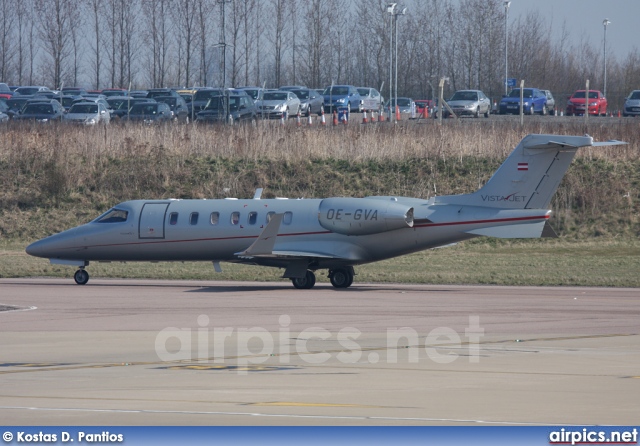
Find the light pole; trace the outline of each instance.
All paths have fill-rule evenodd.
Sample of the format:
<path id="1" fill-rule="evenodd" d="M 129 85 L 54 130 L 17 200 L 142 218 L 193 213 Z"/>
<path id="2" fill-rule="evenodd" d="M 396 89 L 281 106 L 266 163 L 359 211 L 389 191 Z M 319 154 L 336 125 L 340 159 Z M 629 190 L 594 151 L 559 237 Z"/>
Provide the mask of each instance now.
<path id="1" fill-rule="evenodd" d="M 389 116 L 388 118 L 391 122 L 392 118 L 391 105 L 391 101 L 393 94 L 393 16 L 397 3 L 389 3 L 387 6 L 387 10 L 390 14 L 390 37 L 389 44 L 390 42 L 389 53 L 390 62 L 389 77 Z"/>
<path id="2" fill-rule="evenodd" d="M 401 10 L 397 7 L 397 3 L 391 3 L 387 5 L 387 10 L 391 15 L 391 19 L 390 41 L 392 42 L 393 31 L 395 26 L 395 84 L 393 83 L 394 79 L 392 73 L 393 61 L 393 57 L 390 57 L 391 61 L 390 68 L 390 91 L 389 106 L 390 120 L 395 121 L 395 114 L 391 111 L 392 85 L 394 86 L 393 97 L 395 101 L 395 105 L 397 106 L 397 90 L 398 78 L 397 74 L 398 68 L 398 60 L 397 53 L 398 49 L 397 24 L 397 19 L 398 15 L 405 15 L 407 8 Z M 390 42 L 390 56 L 392 55 L 391 52 L 392 45 Z"/>
<path id="3" fill-rule="evenodd" d="M 504 1 L 505 11 L 505 77 L 504 81 L 505 87 L 505 95 L 509 94 L 508 93 L 508 12 L 511 1 Z"/>
<path id="4" fill-rule="evenodd" d="M 606 17 L 603 21 L 604 31 L 604 85 L 603 92 L 605 99 L 607 96 L 607 69 L 606 42 L 607 26 L 612 23 Z"/>

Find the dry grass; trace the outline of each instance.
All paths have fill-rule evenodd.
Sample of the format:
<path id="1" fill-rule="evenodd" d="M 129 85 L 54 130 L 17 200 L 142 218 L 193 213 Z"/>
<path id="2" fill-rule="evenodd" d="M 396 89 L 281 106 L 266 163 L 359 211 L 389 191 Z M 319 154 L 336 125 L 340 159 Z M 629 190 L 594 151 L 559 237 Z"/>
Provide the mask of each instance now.
<path id="1" fill-rule="evenodd" d="M 256 187 L 265 187 L 266 196 L 315 197 L 332 196 L 397 195 L 423 197 L 474 191 L 485 182 L 523 136 L 530 133 L 584 134 L 582 120 L 530 121 L 522 128 L 508 121 L 466 119 L 440 126 L 433 121 L 405 122 L 400 124 L 296 127 L 292 121 L 284 128 L 276 122 L 259 122 L 258 127 L 178 126 L 155 128 L 130 125 L 113 125 L 107 128 L 83 128 L 60 126 L 8 126 L 0 143 L 0 236 L 5 239 L 33 239 L 83 222 L 120 201 L 138 198 L 218 198 L 226 196 L 250 197 Z M 596 140 L 619 139 L 631 143 L 622 147 L 583 150 L 572 166 L 553 203 L 555 224 L 564 234 L 591 235 L 639 235 L 640 127 L 634 120 L 600 119 L 593 121 L 588 131 Z"/>

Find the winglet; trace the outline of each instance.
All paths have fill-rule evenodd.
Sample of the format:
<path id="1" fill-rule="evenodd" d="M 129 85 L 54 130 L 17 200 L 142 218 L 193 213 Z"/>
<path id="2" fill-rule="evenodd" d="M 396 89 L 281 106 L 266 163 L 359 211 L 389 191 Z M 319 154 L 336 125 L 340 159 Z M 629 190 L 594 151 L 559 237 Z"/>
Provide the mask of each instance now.
<path id="1" fill-rule="evenodd" d="M 274 214 L 267 225 L 255 241 L 244 251 L 235 254 L 238 256 L 248 256 L 271 255 L 276 242 L 277 236 L 284 214 L 280 213 L 281 214 Z"/>

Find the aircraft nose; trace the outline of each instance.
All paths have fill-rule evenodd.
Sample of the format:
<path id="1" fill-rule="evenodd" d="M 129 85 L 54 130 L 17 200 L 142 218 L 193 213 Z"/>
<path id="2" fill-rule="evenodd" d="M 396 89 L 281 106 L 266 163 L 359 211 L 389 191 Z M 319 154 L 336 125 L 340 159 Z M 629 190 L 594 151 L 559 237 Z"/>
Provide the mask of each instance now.
<path id="1" fill-rule="evenodd" d="M 45 238 L 32 243 L 25 248 L 26 253 L 33 256 L 45 258 L 51 258 L 60 256 L 64 254 L 64 248 L 66 248 L 70 239 L 72 239 L 76 232 L 76 228 L 57 234 Z"/>
<path id="2" fill-rule="evenodd" d="M 44 240 L 39 240 L 27 246 L 25 250 L 28 255 L 39 257 L 44 257 Z"/>

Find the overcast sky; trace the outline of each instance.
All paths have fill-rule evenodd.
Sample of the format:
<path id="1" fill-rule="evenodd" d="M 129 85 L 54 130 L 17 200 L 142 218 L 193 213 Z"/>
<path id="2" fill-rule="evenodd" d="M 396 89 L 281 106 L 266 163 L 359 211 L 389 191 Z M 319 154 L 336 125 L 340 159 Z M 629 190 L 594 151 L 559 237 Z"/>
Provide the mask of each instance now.
<path id="1" fill-rule="evenodd" d="M 525 16 L 528 11 L 538 11 L 542 17 L 547 19 L 551 24 L 554 37 L 558 38 L 564 22 L 573 43 L 577 44 L 582 37 L 596 47 L 603 48 L 604 27 L 603 20 L 607 17 L 611 23 L 607 28 L 607 55 L 614 53 L 620 62 L 635 48 L 640 50 L 640 0 L 512 0 L 509 11 L 509 21 L 520 15 Z"/>

